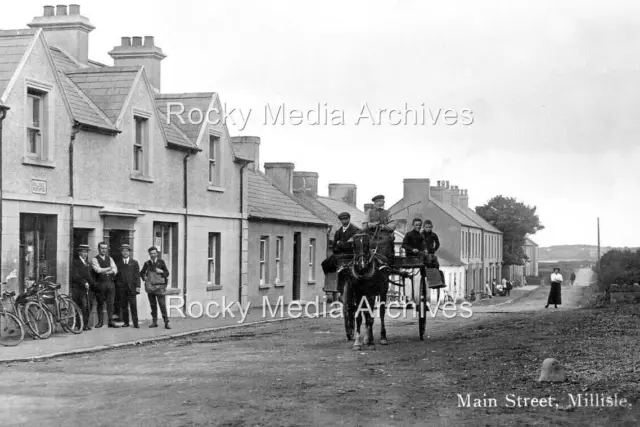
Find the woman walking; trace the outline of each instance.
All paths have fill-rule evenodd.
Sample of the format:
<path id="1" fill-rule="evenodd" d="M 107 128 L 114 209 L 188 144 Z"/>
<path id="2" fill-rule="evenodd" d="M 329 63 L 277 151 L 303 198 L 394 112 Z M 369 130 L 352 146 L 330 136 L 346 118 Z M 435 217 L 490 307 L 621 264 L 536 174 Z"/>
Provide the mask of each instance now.
<path id="1" fill-rule="evenodd" d="M 563 281 L 563 277 L 560 273 L 560 268 L 554 268 L 553 272 L 550 277 L 551 285 L 550 293 L 549 293 L 547 305 L 544 308 L 548 308 L 550 304 L 554 304 L 556 309 L 559 304 L 561 305 L 561 285 Z"/>

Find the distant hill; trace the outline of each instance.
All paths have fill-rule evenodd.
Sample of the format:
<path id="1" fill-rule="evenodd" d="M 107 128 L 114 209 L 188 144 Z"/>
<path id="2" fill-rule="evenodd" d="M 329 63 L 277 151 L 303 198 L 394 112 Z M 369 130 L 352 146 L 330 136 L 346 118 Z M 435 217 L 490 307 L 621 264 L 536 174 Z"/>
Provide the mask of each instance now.
<path id="1" fill-rule="evenodd" d="M 597 251 L 597 245 L 555 245 L 557 246 L 543 247 L 539 247 L 539 262 L 549 261 L 580 260 L 597 261 L 598 252 Z M 612 247 L 601 247 L 601 255 L 613 249 L 619 249 Z M 635 250 L 638 248 L 618 248 L 621 249 L 628 249 Z"/>

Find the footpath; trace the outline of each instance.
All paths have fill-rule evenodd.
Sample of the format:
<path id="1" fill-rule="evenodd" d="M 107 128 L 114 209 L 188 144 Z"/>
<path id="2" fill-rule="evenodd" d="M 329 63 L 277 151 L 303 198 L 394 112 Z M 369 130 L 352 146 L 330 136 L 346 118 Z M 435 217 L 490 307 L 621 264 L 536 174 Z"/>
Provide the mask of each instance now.
<path id="1" fill-rule="evenodd" d="M 243 322 L 241 314 L 236 311 L 231 315 L 227 312 L 225 317 L 212 318 L 208 316 L 197 318 L 171 318 L 170 325 L 172 329 L 168 330 L 164 328 L 164 324 L 160 318 L 157 328 L 149 328 L 151 320 L 141 321 L 139 330 L 132 327 L 124 328 L 110 328 L 104 327 L 83 332 L 79 335 L 58 332 L 43 340 L 34 340 L 25 333 L 25 339 L 21 344 L 15 347 L 0 347 L 0 362 L 41 360 L 58 356 L 90 352 L 163 340 L 200 333 L 274 322 L 280 322 L 299 318 L 294 310 L 294 317 L 289 317 L 286 308 L 281 316 L 280 310 L 273 316 L 266 308 L 266 316 L 262 308 L 251 308 Z"/>
<path id="2" fill-rule="evenodd" d="M 529 295 L 540 287 L 539 285 L 529 285 L 525 286 L 520 286 L 512 289 L 509 296 L 495 296 L 481 300 L 477 299 L 472 303 L 474 307 L 486 307 L 499 306 L 507 304 L 511 304 Z"/>

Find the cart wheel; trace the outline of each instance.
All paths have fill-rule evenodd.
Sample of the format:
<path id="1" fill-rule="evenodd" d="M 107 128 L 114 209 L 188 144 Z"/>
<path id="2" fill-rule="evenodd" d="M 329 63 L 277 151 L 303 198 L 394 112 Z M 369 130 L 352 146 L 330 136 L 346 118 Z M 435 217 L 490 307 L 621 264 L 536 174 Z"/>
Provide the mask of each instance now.
<path id="1" fill-rule="evenodd" d="M 418 321 L 419 325 L 419 335 L 421 340 L 424 340 L 424 335 L 426 327 L 426 282 L 424 278 L 421 278 L 420 282 L 419 297 L 419 302 L 418 311 L 419 317 Z"/>
<path id="2" fill-rule="evenodd" d="M 343 314 L 346 335 L 348 340 L 350 341 L 354 339 L 355 329 L 355 325 L 354 310 L 352 309 L 353 301 L 351 284 L 349 280 L 345 280 L 343 294 L 342 292 Z"/>

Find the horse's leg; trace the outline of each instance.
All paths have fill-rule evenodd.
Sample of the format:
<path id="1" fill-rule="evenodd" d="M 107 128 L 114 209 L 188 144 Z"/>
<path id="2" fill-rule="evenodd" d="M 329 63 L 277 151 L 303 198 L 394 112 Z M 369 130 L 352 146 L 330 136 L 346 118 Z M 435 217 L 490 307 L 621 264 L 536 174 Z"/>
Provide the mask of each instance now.
<path id="1" fill-rule="evenodd" d="M 354 307 L 353 312 L 356 327 L 356 331 L 354 343 L 354 350 L 358 351 L 362 349 L 364 338 L 364 334 L 361 333 L 361 327 L 363 319 L 363 314 L 364 313 L 360 312 L 356 314 L 357 308 Z M 355 294 L 359 297 L 354 301 L 359 301 L 361 296 Z"/>
<path id="2" fill-rule="evenodd" d="M 381 288 L 380 297 L 380 315 L 381 329 L 380 333 L 381 337 L 380 344 L 382 345 L 386 345 L 388 344 L 384 319 L 385 319 L 386 307 L 387 297 L 388 293 L 389 283 L 386 277 L 383 278 L 384 281 Z"/>
<path id="3" fill-rule="evenodd" d="M 375 347 L 374 340 L 373 327 L 375 316 L 371 313 L 367 311 L 365 313 L 366 329 L 365 334 L 366 334 L 365 338 L 365 342 L 370 348 Z M 371 295 L 367 297 L 370 307 L 374 308 L 375 300 L 375 295 Z"/>

